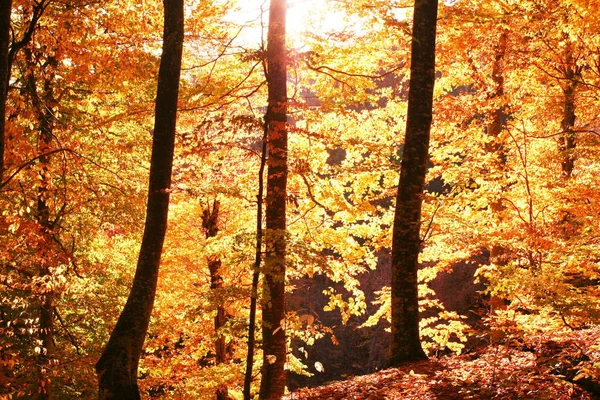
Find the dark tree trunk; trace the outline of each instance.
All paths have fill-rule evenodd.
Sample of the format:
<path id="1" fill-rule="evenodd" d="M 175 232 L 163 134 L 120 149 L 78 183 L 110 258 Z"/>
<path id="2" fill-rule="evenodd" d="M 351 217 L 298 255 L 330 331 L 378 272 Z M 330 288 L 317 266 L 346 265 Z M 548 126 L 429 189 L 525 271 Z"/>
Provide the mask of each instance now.
<path id="1" fill-rule="evenodd" d="M 42 348 L 38 358 L 39 382 L 38 393 L 38 400 L 46 400 L 51 398 L 49 372 L 53 343 L 54 293 L 50 289 L 43 294 L 40 310 L 39 329 L 39 338 Z M 51 246 L 52 224 L 50 218 L 50 211 L 47 200 L 50 182 L 49 164 L 51 160 L 49 155 L 41 155 L 40 160 L 40 169 L 41 184 L 38 191 L 37 208 L 38 222 L 48 251 Z M 53 118 L 51 111 L 54 105 L 49 102 L 44 102 L 44 108 L 39 110 L 41 119 L 40 124 L 40 131 L 39 150 L 41 154 L 48 154 L 52 140 Z M 51 257 L 43 257 L 43 252 L 40 272 L 42 279 L 50 278 Z M 44 98 L 52 99 L 52 85 L 51 81 L 45 81 Z"/>
<path id="2" fill-rule="evenodd" d="M 227 345 L 224 336 L 220 334 L 221 329 L 225 326 L 229 318 L 221 299 L 218 299 L 218 302 L 215 319 L 215 332 L 217 336 L 215 343 L 216 364 L 227 363 L 229 359 L 229 353 L 227 350 Z M 221 260 L 217 258 L 212 258 L 208 261 L 208 265 L 211 277 L 211 289 L 216 292 L 215 296 L 221 296 L 220 290 L 223 286 L 223 279 L 220 272 L 221 265 Z"/>
<path id="3" fill-rule="evenodd" d="M 6 103 L 8 95 L 8 90 L 11 73 L 12 65 L 18 52 L 30 43 L 34 32 L 38 25 L 39 20 L 48 6 L 51 0 L 43 0 L 36 2 L 33 6 L 30 20 L 20 40 L 11 42 L 10 34 L 11 32 L 11 20 L 12 0 L 0 0 L 0 11 L 0 186 L 2 185 L 6 167 L 5 162 L 5 154 L 6 138 L 5 134 L 6 114 Z"/>
<path id="4" fill-rule="evenodd" d="M 575 63 L 572 52 L 572 45 L 565 33 L 566 41 L 565 56 L 563 70 L 563 74 L 565 81 L 562 89 L 563 93 L 563 115 L 561 123 L 561 134 L 558 140 L 558 147 L 561 158 L 561 167 L 562 175 L 565 179 L 571 177 L 574 167 L 575 158 L 574 151 L 576 147 L 576 133 L 574 129 L 576 117 L 575 110 L 575 91 L 577 84 L 577 78 L 580 72 L 579 68 Z"/>
<path id="5" fill-rule="evenodd" d="M 244 400 L 251 400 L 251 386 L 253 378 L 254 354 L 255 345 L 256 313 L 259 281 L 260 277 L 260 269 L 262 257 L 263 229 L 263 210 L 264 188 L 264 175 L 267 153 L 267 143 L 268 127 L 265 120 L 262 144 L 261 158 L 258 176 L 257 208 L 256 225 L 255 258 L 251 290 L 251 300 L 250 305 L 246 364 L 246 368 L 244 380 L 243 395 Z"/>
<path id="6" fill-rule="evenodd" d="M 229 320 L 229 317 L 224 306 L 222 297 L 223 279 L 221 272 L 222 261 L 217 257 L 209 257 L 208 264 L 211 282 L 211 289 L 216 299 L 217 308 L 214 322 L 216 338 L 215 343 L 216 364 L 228 363 L 230 355 L 227 349 L 227 344 L 225 338 L 220 332 Z M 210 204 L 203 210 L 202 223 L 206 238 L 216 237 L 219 231 L 219 212 L 220 204 L 216 199 L 211 210 Z M 229 400 L 227 385 L 220 384 L 216 392 L 216 400 Z"/>
<path id="7" fill-rule="evenodd" d="M 174 149 L 177 106 L 183 42 L 184 36 L 184 17 L 183 0 L 164 0 L 164 23 L 163 46 L 159 71 L 155 111 L 155 125 L 153 138 L 145 228 L 132 288 L 127 301 L 102 355 L 96 365 L 99 382 L 99 399 L 140 400 L 137 380 L 138 366 L 154 302 L 158 276 L 158 272 L 167 225 L 170 188 Z"/>
<path id="8" fill-rule="evenodd" d="M 506 154 L 500 136 L 505 127 L 506 113 L 504 106 L 499 106 L 492 112 L 492 119 L 487 132 L 491 139 L 486 149 L 487 152 L 495 154 L 497 158 L 494 166 L 498 169 L 503 169 L 506 163 Z M 504 62 L 507 45 L 507 38 L 508 34 L 507 30 L 503 30 L 500 36 L 492 66 L 492 80 L 495 85 L 492 92 L 489 96 L 491 100 L 496 100 L 504 96 Z"/>
<path id="9" fill-rule="evenodd" d="M 490 141 L 486 147 L 486 151 L 491 154 L 496 155 L 489 167 L 494 174 L 505 169 L 507 158 L 503 143 L 500 137 L 506 126 L 506 107 L 503 105 L 497 107 L 492 114 L 492 119 L 487 132 L 490 137 Z M 504 63 L 507 47 L 508 30 L 503 30 L 499 38 L 492 66 L 492 80 L 495 86 L 489 97 L 492 100 L 498 100 L 505 94 L 504 87 Z M 510 254 L 503 245 L 494 244 L 490 251 L 490 259 L 492 263 L 498 266 L 506 266 L 510 260 Z M 502 201 L 503 193 L 500 193 L 497 197 L 491 200 L 490 204 L 496 223 L 500 223 L 502 216 L 501 212 L 505 207 Z M 496 303 L 492 300 L 490 300 L 490 306 Z"/>
<path id="10" fill-rule="evenodd" d="M 575 85 L 573 82 L 569 82 L 563 90 L 563 117 L 561 123 L 562 132 L 559 141 L 559 150 L 561 154 L 561 167 L 563 177 L 568 178 L 572 175 L 575 159 L 573 152 L 576 146 L 576 133 L 574 132 L 575 118 L 576 120 L 574 99 Z"/>
<path id="11" fill-rule="evenodd" d="M 0 183 L 3 182 L 4 172 L 5 167 L 4 163 L 5 135 L 6 109 L 6 105 L 8 94 L 8 87 L 10 72 L 9 55 L 11 18 L 12 0 L 4 0 L 0 2 Z"/>
<path id="12" fill-rule="evenodd" d="M 43 281 L 49 280 L 51 276 L 51 268 L 55 258 L 52 252 L 53 242 L 52 237 L 54 233 L 50 207 L 48 201 L 50 194 L 51 181 L 50 168 L 51 158 L 49 154 L 53 137 L 54 123 L 54 110 L 57 104 L 54 98 L 53 83 L 55 75 L 56 59 L 52 56 L 47 56 L 45 62 L 40 62 L 41 57 L 36 57 L 29 47 L 26 52 L 26 58 L 29 68 L 25 79 L 27 91 L 30 95 L 39 125 L 38 149 L 39 153 L 39 186 L 37 190 L 36 219 L 39 226 L 39 232 L 42 240 L 38 250 L 40 262 L 38 276 Z M 39 347 L 37 359 L 37 400 L 47 400 L 51 398 L 51 385 L 50 374 L 54 337 L 54 299 L 57 294 L 49 288 L 44 288 L 40 294 L 38 335 Z M 34 71 L 37 65 L 41 67 L 42 85 L 38 85 Z"/>
<path id="13" fill-rule="evenodd" d="M 286 359 L 286 340 L 284 323 L 285 317 L 285 303 L 286 207 L 287 177 L 288 172 L 287 161 L 287 89 L 286 18 L 287 0 L 271 0 L 270 6 L 267 51 L 268 108 L 265 118 L 267 125 L 267 142 L 268 152 L 267 165 L 266 224 L 265 242 L 266 248 L 262 305 L 263 360 L 261 385 L 259 395 L 260 399 L 280 399 L 284 393 L 286 378 L 284 367 Z"/>
<path id="14" fill-rule="evenodd" d="M 413 35 L 411 53 L 411 66 L 406 131 L 394 220 L 392 248 L 392 274 L 391 295 L 392 325 L 390 365 L 396 366 L 405 361 L 417 360 L 427 358 L 420 343 L 419 330 L 418 287 L 417 273 L 418 269 L 418 257 L 421 245 L 420 232 L 422 203 L 432 117 L 433 90 L 435 79 L 435 48 L 436 36 L 437 0 L 416 0 L 414 7 Z"/>
<path id="15" fill-rule="evenodd" d="M 50 217 L 50 209 L 47 202 L 50 183 L 50 177 L 49 166 L 51 161 L 49 155 L 44 155 L 49 152 L 52 140 L 53 122 L 54 118 L 51 111 L 54 107 L 52 83 L 53 73 L 50 73 L 44 84 L 44 91 L 41 98 L 42 102 L 34 101 L 40 119 L 40 127 L 39 150 L 42 155 L 39 159 L 40 165 L 40 186 L 38 190 L 37 207 L 37 218 L 45 244 L 45 249 L 42 253 L 40 269 L 40 275 L 42 279 L 50 278 L 51 256 L 44 257 L 45 253 L 49 251 L 51 247 L 52 225 Z M 43 294 L 40 308 L 39 325 L 39 339 L 42 348 L 38 357 L 38 400 L 46 400 L 51 398 L 49 370 L 53 344 L 54 330 L 54 301 L 55 293 L 49 290 Z M 35 86 L 31 89 L 35 90 Z"/>

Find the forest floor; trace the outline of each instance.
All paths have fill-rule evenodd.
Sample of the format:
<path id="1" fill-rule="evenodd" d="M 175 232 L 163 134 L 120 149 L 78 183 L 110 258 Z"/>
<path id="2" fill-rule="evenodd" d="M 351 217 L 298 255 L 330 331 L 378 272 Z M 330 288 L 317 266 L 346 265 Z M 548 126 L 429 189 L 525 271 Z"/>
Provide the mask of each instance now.
<path id="1" fill-rule="evenodd" d="M 408 363 L 398 368 L 387 369 L 370 375 L 355 377 L 345 381 L 335 382 L 325 386 L 299 390 L 288 395 L 287 400 L 321 399 L 334 400 L 382 400 L 437 399 L 441 400 L 484 399 L 600 399 L 600 327 L 559 334 L 554 333 L 538 334 L 515 338 L 505 337 L 494 344 L 490 344 L 465 354 L 435 358 L 424 361 Z"/>

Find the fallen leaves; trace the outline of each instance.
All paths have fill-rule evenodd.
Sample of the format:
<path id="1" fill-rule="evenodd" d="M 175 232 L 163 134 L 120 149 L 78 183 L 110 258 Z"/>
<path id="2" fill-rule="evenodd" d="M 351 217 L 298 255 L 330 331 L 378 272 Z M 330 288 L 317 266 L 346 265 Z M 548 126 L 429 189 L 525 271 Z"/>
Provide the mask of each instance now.
<path id="1" fill-rule="evenodd" d="M 519 341 L 507 341 L 503 344 L 490 345 L 468 354 L 410 363 L 399 368 L 389 369 L 370 375 L 355 377 L 346 381 L 336 382 L 326 386 L 309 389 L 303 389 L 288 395 L 285 400 L 327 399 L 378 400 L 441 399 L 445 400 L 480 399 L 544 399 L 553 400 L 580 399 L 584 400 L 597 398 L 593 394 L 553 373 L 551 365 L 543 360 L 551 360 L 564 363 L 577 350 L 590 349 L 586 355 L 588 359 L 598 362 L 599 356 L 595 345 L 600 342 L 600 327 L 588 330 L 559 334 L 545 334 L 533 335 Z"/>

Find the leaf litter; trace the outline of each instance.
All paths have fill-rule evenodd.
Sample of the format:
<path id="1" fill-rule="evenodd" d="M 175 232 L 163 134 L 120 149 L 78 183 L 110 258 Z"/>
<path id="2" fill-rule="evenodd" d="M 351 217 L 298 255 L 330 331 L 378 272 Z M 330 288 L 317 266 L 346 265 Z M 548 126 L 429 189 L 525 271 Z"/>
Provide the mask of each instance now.
<path id="1" fill-rule="evenodd" d="M 585 400 L 600 399 L 600 326 L 592 329 L 561 333 L 544 333 L 522 336 L 508 337 L 497 343 L 476 349 L 470 353 L 407 363 L 399 368 L 392 368 L 368 375 L 354 377 L 344 381 L 334 382 L 326 386 L 301 389 L 286 396 L 285 400 L 412 400 L 515 399 L 558 400 L 578 399 Z"/>

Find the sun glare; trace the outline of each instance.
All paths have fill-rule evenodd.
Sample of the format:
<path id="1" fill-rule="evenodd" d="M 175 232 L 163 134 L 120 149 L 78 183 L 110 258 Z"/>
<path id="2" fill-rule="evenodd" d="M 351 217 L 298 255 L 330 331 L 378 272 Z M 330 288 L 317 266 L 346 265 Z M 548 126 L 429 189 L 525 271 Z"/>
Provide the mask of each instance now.
<path id="1" fill-rule="evenodd" d="M 333 10 L 328 2 L 321 0 L 298 0 L 290 2 L 287 14 L 287 29 L 289 37 L 297 45 L 302 44 L 303 38 L 307 32 L 311 32 L 319 34 L 342 31 L 348 27 L 350 23 L 345 13 L 339 11 Z"/>
<path id="2" fill-rule="evenodd" d="M 344 12 L 334 9 L 328 0 L 290 0 L 288 4 L 287 19 L 287 37 L 288 45 L 292 47 L 300 47 L 306 44 L 305 39 L 307 32 L 318 34 L 326 34 L 332 32 L 340 32 L 355 24 Z M 266 34 L 266 29 L 268 22 L 268 11 L 269 1 L 261 0 L 242 1 L 239 6 L 239 10 L 234 13 L 230 14 L 230 21 L 242 24 L 247 27 L 241 38 L 244 42 L 260 43 Z"/>

